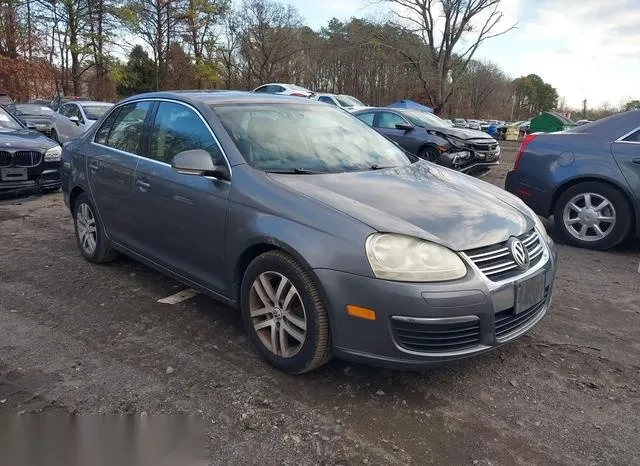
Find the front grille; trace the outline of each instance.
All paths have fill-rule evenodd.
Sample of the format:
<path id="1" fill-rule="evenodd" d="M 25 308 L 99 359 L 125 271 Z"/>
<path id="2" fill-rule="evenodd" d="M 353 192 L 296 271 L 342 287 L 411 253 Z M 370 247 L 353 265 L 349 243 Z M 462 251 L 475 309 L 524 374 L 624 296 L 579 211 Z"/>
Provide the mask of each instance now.
<path id="1" fill-rule="evenodd" d="M 440 353 L 458 351 L 477 346 L 480 342 L 480 325 L 479 320 L 461 323 L 433 323 L 411 322 L 402 320 L 392 319 L 392 330 L 397 343 L 404 348 L 418 352 Z"/>
<path id="2" fill-rule="evenodd" d="M 11 153 L 4 151 L 0 151 L 0 167 L 6 167 L 10 166 L 12 162 L 12 158 Z"/>
<path id="3" fill-rule="evenodd" d="M 482 152 L 493 152 L 497 150 L 498 146 L 498 144 L 494 142 L 495 143 L 475 143 L 471 144 L 471 148 L 475 151 Z"/>
<path id="4" fill-rule="evenodd" d="M 36 166 L 40 163 L 41 159 L 41 153 L 36 151 L 18 151 L 14 153 L 14 164 L 18 167 L 32 167 Z"/>
<path id="5" fill-rule="evenodd" d="M 498 339 L 502 338 L 524 326 L 537 317 L 543 310 L 548 297 L 549 289 L 547 288 L 543 301 L 524 311 L 518 314 L 514 314 L 514 308 L 512 308 L 499 312 L 495 314 L 495 330 L 496 338 Z"/>
<path id="6" fill-rule="evenodd" d="M 513 258 L 505 240 L 505 242 L 482 248 L 466 251 L 467 257 L 490 279 L 494 281 L 501 280 L 515 276 L 522 272 Z M 528 250 L 530 261 L 530 267 L 533 266 L 541 260 L 543 252 L 543 247 L 541 239 L 534 229 L 522 235 L 518 236 Z"/>

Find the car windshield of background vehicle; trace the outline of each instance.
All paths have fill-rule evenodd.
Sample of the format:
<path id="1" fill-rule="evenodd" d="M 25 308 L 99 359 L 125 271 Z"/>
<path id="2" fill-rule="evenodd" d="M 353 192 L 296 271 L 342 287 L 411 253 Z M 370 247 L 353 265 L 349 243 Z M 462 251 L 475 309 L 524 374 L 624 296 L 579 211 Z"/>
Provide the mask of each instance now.
<path id="1" fill-rule="evenodd" d="M 435 115 L 431 113 L 412 110 L 408 110 L 401 113 L 408 118 L 415 125 L 424 127 L 425 126 L 450 127 L 450 125 L 446 122 Z"/>
<path id="2" fill-rule="evenodd" d="M 101 117 L 111 108 L 110 106 L 86 105 L 81 105 L 86 115 L 87 119 L 92 120 L 97 120 Z"/>
<path id="3" fill-rule="evenodd" d="M 22 129 L 24 127 L 20 123 L 11 116 L 8 112 L 1 108 L 0 109 L 0 131 L 5 130 L 13 131 Z"/>
<path id="4" fill-rule="evenodd" d="M 345 107 L 364 106 L 364 104 L 355 98 L 351 96 L 345 95 L 336 95 L 335 97 L 338 102 L 339 102 L 341 106 Z"/>
<path id="5" fill-rule="evenodd" d="M 48 116 L 52 116 L 55 112 L 50 108 L 35 104 L 20 104 L 16 106 L 16 113 L 19 115 L 27 115 Z"/>
<path id="6" fill-rule="evenodd" d="M 329 106 L 278 104 L 262 105 L 234 105 L 212 106 L 243 157 L 252 167 L 267 171 L 299 172 L 304 170 L 323 173 L 357 171 L 409 165 L 413 161 L 404 152 L 379 133 L 345 112 Z"/>

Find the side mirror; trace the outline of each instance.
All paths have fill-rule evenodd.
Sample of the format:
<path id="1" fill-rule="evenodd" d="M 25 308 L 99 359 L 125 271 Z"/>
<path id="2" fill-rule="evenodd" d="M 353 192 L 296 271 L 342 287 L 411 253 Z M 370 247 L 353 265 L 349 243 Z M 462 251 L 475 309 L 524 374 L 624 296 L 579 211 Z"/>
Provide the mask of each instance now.
<path id="1" fill-rule="evenodd" d="M 409 124 L 396 124 L 395 127 L 397 129 L 405 131 L 409 131 L 413 130 L 413 126 Z"/>
<path id="2" fill-rule="evenodd" d="M 206 150 L 200 149 L 194 149 L 181 152 L 175 155 L 172 161 L 172 168 L 179 173 L 187 175 L 204 176 L 208 176 L 227 181 L 231 180 L 229 169 L 226 164 L 220 165 L 215 165 L 212 157 Z"/>
<path id="3" fill-rule="evenodd" d="M 70 119 L 69 120 L 77 125 L 79 125 L 79 118 L 76 116 L 72 116 L 68 118 Z"/>

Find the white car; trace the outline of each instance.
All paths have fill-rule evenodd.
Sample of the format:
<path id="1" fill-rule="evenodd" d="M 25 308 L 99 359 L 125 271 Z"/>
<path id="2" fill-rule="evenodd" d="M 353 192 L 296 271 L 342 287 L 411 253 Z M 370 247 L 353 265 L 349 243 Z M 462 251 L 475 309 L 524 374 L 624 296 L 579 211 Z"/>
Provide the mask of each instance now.
<path id="1" fill-rule="evenodd" d="M 268 83 L 270 84 L 265 84 L 258 87 L 252 92 L 260 93 L 273 94 L 293 96 L 301 97 L 310 98 L 315 94 L 308 89 L 293 84 L 277 83 Z"/>
<path id="2" fill-rule="evenodd" d="M 77 137 L 84 133 L 88 129 L 113 106 L 113 103 L 92 101 L 76 101 L 63 104 L 54 115 L 50 137 L 62 145 L 68 141 Z"/>
<path id="3" fill-rule="evenodd" d="M 366 108 L 367 106 L 353 96 L 341 94 L 319 93 L 315 93 L 314 99 L 328 104 L 340 107 L 350 112 Z"/>

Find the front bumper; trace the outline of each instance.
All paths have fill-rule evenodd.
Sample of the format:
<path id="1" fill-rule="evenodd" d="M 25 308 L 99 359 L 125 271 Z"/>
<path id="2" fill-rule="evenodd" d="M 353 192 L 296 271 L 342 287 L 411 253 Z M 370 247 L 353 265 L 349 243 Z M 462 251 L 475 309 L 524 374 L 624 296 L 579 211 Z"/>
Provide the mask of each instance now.
<path id="1" fill-rule="evenodd" d="M 59 163 L 51 162 L 43 162 L 41 166 L 28 168 L 26 180 L 20 180 L 0 181 L 0 192 L 24 190 L 30 190 L 55 189 L 61 187 L 61 181 Z"/>
<path id="2" fill-rule="evenodd" d="M 544 316 L 549 308 L 556 269 L 556 253 L 554 244 L 545 245 L 544 258 L 529 270 L 512 279 L 494 282 L 485 277 L 471 261 L 467 261 L 469 272 L 465 278 L 454 282 L 437 284 L 394 282 L 324 269 L 315 270 L 327 297 L 334 351 L 337 356 L 347 360 L 391 368 L 408 369 L 428 368 L 485 353 L 519 337 L 535 326 Z M 515 283 L 532 277 L 543 273 L 546 286 L 545 296 L 541 302 L 519 314 L 515 314 Z M 443 343 L 441 348 L 429 344 L 427 350 L 416 350 L 415 346 L 407 345 L 401 332 L 412 332 L 413 338 L 434 336 Z M 376 320 L 365 320 L 349 316 L 345 310 L 349 304 L 375 310 Z M 452 348 L 448 343 L 453 339 L 464 342 L 468 336 L 472 343 Z"/>

